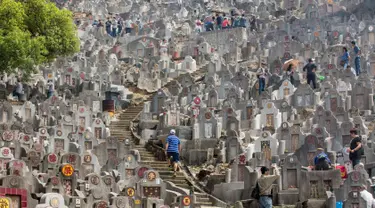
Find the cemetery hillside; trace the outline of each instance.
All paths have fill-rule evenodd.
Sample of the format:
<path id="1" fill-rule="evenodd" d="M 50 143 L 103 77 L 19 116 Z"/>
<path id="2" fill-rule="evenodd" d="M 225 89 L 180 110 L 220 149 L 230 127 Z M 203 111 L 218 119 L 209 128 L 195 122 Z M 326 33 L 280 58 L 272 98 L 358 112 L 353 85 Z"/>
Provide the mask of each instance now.
<path id="1" fill-rule="evenodd" d="M 273 208 L 369 208 L 375 205 L 375 0 L 24 0 L 0 0 L 0 207 L 13 208 Z"/>

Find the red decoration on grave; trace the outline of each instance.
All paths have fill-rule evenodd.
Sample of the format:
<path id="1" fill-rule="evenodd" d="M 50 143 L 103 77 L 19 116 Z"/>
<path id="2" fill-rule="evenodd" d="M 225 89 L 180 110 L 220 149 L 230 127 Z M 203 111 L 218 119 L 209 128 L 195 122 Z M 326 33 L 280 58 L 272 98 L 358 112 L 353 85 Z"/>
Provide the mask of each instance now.
<path id="1" fill-rule="evenodd" d="M 85 109 L 83 107 L 79 109 L 79 111 L 80 113 L 84 113 Z"/>
<path id="2" fill-rule="evenodd" d="M 359 181 L 360 177 L 360 172 L 356 171 L 354 171 L 353 173 L 352 171 L 351 178 L 352 180 L 356 182 Z"/>
<path id="3" fill-rule="evenodd" d="M 246 164 L 246 156 L 243 154 L 239 156 L 239 164 L 244 165 Z"/>
<path id="4" fill-rule="evenodd" d="M 199 105 L 201 103 L 201 99 L 199 97 L 195 97 L 194 99 L 194 103 L 197 105 Z"/>
<path id="5" fill-rule="evenodd" d="M 189 196 L 185 196 L 182 201 L 184 206 L 189 206 L 191 203 L 190 197 Z"/>
<path id="6" fill-rule="evenodd" d="M 68 163 L 75 164 L 76 162 L 76 156 L 74 155 L 69 155 L 68 159 Z"/>
<path id="7" fill-rule="evenodd" d="M 20 176 L 20 172 L 17 168 L 16 170 L 13 170 L 13 175 Z"/>
<path id="8" fill-rule="evenodd" d="M 57 161 L 57 155 L 53 153 L 52 152 L 49 156 L 48 154 L 48 162 L 51 163 L 56 163 Z"/>
<path id="9" fill-rule="evenodd" d="M 102 202 L 98 202 L 96 206 L 98 208 L 107 208 L 107 203 L 103 201 Z"/>
<path id="10" fill-rule="evenodd" d="M 80 73 L 80 78 L 84 80 L 85 79 L 85 75 L 82 71 L 82 73 Z"/>
<path id="11" fill-rule="evenodd" d="M 58 177 L 54 177 L 52 178 L 51 179 L 51 183 L 55 186 L 59 184 L 59 180 Z"/>
<path id="12" fill-rule="evenodd" d="M 344 178 L 342 179 L 347 178 L 347 174 L 346 167 L 344 166 L 338 165 L 337 167 L 336 165 L 336 169 L 340 170 L 341 174 L 341 178 Z"/>
<path id="13" fill-rule="evenodd" d="M 149 170 L 147 167 L 141 167 L 138 171 L 138 177 L 143 178 L 145 172 Z"/>
<path id="14" fill-rule="evenodd" d="M 69 177 L 73 175 L 74 171 L 74 169 L 72 165 L 68 164 L 66 165 L 64 165 L 61 170 L 61 171 L 64 176 Z"/>
<path id="15" fill-rule="evenodd" d="M 72 68 L 68 68 L 67 70 L 69 73 L 73 72 L 73 69 Z"/>
<path id="16" fill-rule="evenodd" d="M 80 126 L 79 129 L 82 133 L 84 130 L 85 130 L 83 126 Z"/>
<path id="17" fill-rule="evenodd" d="M 205 117 L 207 120 L 211 118 L 211 113 L 210 112 L 206 112 L 205 115 Z"/>
<path id="18" fill-rule="evenodd" d="M 10 131 L 4 131 L 2 137 L 3 135 L 3 140 L 6 141 L 10 142 L 11 141 L 13 140 L 13 133 Z"/>
<path id="19" fill-rule="evenodd" d="M 328 69 L 333 69 L 333 65 L 332 64 L 328 64 Z"/>
<path id="20" fill-rule="evenodd" d="M 338 37 L 339 36 L 339 32 L 338 31 L 334 31 L 333 34 L 334 37 Z"/>
<path id="21" fill-rule="evenodd" d="M 23 139 L 24 139 L 25 142 L 28 142 L 30 139 L 31 138 L 27 135 L 25 135 Z"/>
<path id="22" fill-rule="evenodd" d="M 315 134 L 322 134 L 322 129 L 320 128 L 316 128 L 315 132 L 317 133 Z"/>
<path id="23" fill-rule="evenodd" d="M 10 149 L 8 148 L 4 148 L 2 151 L 3 156 L 8 156 L 10 152 Z"/>

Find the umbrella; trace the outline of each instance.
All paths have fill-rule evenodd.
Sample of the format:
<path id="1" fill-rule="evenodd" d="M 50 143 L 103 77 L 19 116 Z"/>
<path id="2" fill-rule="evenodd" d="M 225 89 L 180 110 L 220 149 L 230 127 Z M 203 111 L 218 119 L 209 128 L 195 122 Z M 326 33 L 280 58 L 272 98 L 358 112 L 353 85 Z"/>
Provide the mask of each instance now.
<path id="1" fill-rule="evenodd" d="M 291 65 L 295 65 L 293 66 L 297 67 L 299 63 L 299 60 L 293 59 L 288 59 L 290 60 L 285 61 L 282 68 L 284 71 L 288 71 L 287 70 L 290 64 Z"/>

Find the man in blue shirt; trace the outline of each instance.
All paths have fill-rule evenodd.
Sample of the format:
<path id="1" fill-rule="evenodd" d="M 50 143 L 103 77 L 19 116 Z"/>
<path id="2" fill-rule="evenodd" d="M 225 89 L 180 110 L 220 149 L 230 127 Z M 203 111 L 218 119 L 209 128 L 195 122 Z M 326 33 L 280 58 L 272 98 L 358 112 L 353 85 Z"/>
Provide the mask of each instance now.
<path id="1" fill-rule="evenodd" d="M 175 177 L 178 168 L 179 156 L 179 152 L 181 151 L 181 147 L 179 138 L 175 135 L 175 131 L 173 128 L 170 132 L 169 136 L 167 138 L 165 150 L 167 155 L 170 160 L 171 164 L 173 165 L 174 175 Z"/>
<path id="2" fill-rule="evenodd" d="M 356 75 L 359 76 L 361 70 L 360 69 L 361 65 L 360 67 L 360 59 L 361 51 L 359 47 L 357 46 L 355 41 L 352 41 L 351 43 L 354 51 L 355 57 L 355 67 Z"/>
<path id="3" fill-rule="evenodd" d="M 328 170 L 330 165 L 331 165 L 331 162 L 327 155 L 325 154 L 323 149 L 322 148 L 318 148 L 317 150 L 318 154 L 317 155 L 314 159 L 315 170 Z"/>
<path id="4" fill-rule="evenodd" d="M 350 59 L 350 56 L 346 47 L 343 47 L 343 54 L 341 58 L 341 62 L 343 63 L 344 69 L 344 70 L 348 67 Z"/>

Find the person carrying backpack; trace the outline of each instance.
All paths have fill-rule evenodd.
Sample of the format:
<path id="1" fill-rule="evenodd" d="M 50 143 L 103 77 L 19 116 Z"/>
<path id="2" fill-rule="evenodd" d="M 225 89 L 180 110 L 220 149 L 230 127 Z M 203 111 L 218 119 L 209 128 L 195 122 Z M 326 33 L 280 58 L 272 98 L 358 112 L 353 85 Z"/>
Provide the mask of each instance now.
<path id="1" fill-rule="evenodd" d="M 328 170 L 331 164 L 331 162 L 327 155 L 322 148 L 319 148 L 317 149 L 318 153 L 314 159 L 315 170 Z"/>

